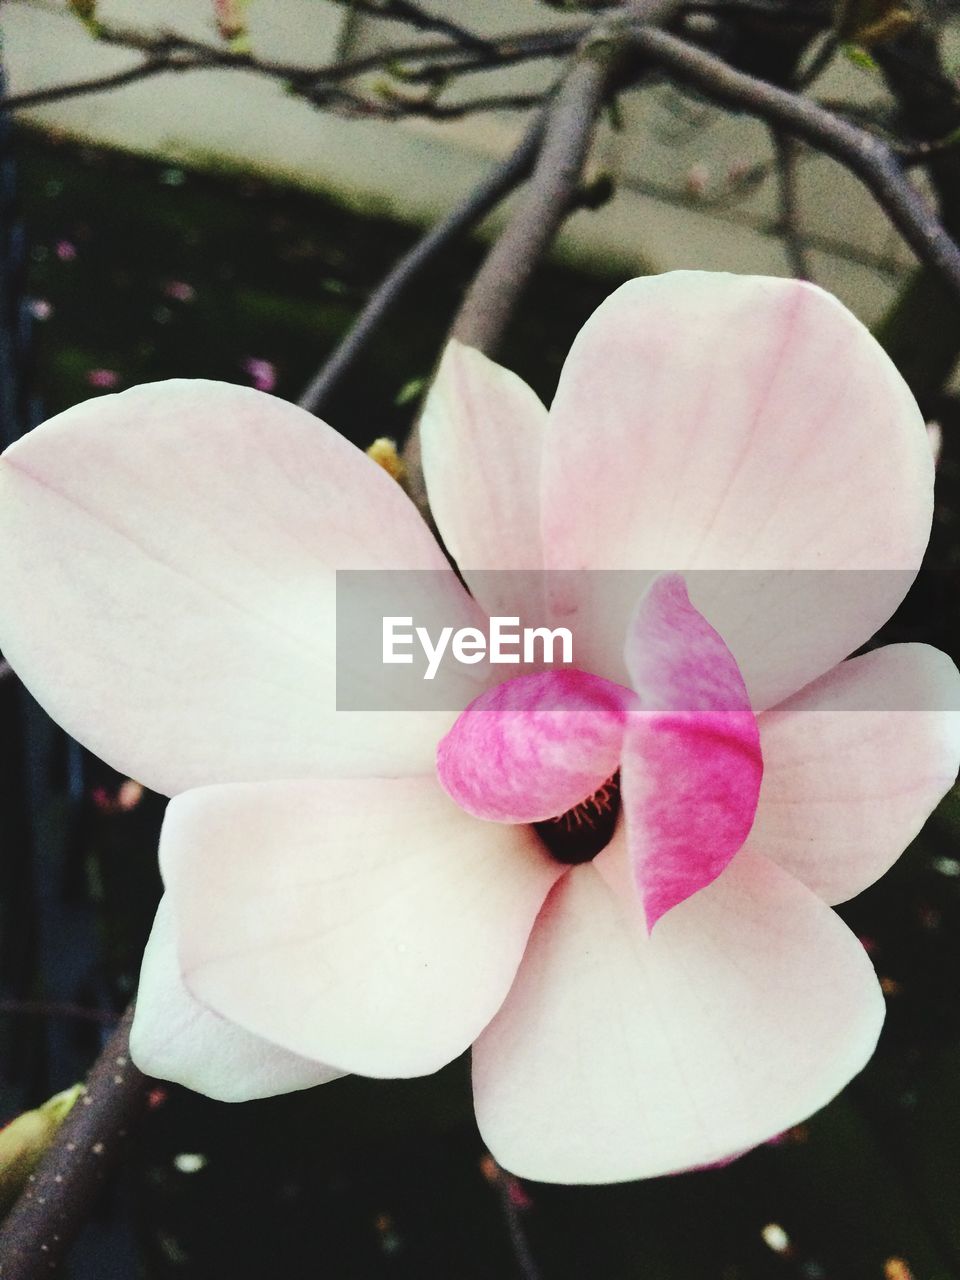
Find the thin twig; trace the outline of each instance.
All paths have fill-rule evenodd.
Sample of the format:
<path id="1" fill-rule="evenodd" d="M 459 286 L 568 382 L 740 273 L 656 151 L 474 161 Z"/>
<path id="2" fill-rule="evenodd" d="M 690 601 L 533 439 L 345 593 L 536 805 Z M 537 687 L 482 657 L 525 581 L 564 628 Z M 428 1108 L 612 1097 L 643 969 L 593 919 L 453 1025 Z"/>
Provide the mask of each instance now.
<path id="1" fill-rule="evenodd" d="M 4 1280 L 33 1280 L 50 1275 L 67 1250 L 83 1222 L 104 1179 L 122 1152 L 129 1128 L 148 1104 L 149 1081 L 134 1067 L 129 1058 L 129 1032 L 133 1014 L 132 1004 L 120 1021 L 91 1070 L 84 1093 L 71 1110 L 0 1230 L 0 1277 Z"/>
<path id="2" fill-rule="evenodd" d="M 954 127 L 940 136 L 922 140 L 900 136 L 893 130 L 889 106 L 885 112 L 878 109 L 878 104 L 866 105 L 852 103 L 844 99 L 822 98 L 816 99 L 821 107 L 867 130 L 887 144 L 905 169 L 925 164 L 930 160 L 948 153 L 960 153 L 960 127 Z"/>
<path id="3" fill-rule="evenodd" d="M 175 62 L 168 58 L 146 60 L 136 66 L 113 74 L 29 91 L 0 99 L 0 107 L 9 110 L 25 109 L 101 92 L 144 80 L 163 73 L 196 69 L 204 64 L 197 62 Z"/>
<path id="4" fill-rule="evenodd" d="M 272 61 L 218 47 L 168 32 L 152 35 L 121 27 L 100 27 L 99 42 L 137 51 L 144 59 L 135 66 L 107 76 L 68 82 L 5 97 L 0 105 L 11 111 L 108 90 L 152 75 L 199 69 L 216 69 L 252 72 L 278 81 L 294 93 L 323 106 L 319 91 L 368 73 L 403 66 L 405 81 L 433 81 L 455 74 L 492 70 L 502 66 L 561 55 L 575 48 L 590 28 L 586 24 L 556 29 L 513 33 L 485 40 L 482 49 L 466 46 L 457 39 L 390 46 L 353 59 L 313 67 Z"/>
<path id="5" fill-rule="evenodd" d="M 540 1272 L 529 1243 L 514 1196 L 514 1188 L 515 1180 L 489 1156 L 492 1178 L 510 1241 L 515 1260 L 522 1280 L 540 1280 Z"/>
<path id="6" fill-rule="evenodd" d="M 912 139 L 930 147 L 923 161 L 939 202 L 940 213 L 945 225 L 955 237 L 960 236 L 960 149 L 943 144 L 960 131 L 960 99 L 955 78 L 947 65 L 940 36 L 934 31 L 919 25 L 896 41 L 876 47 L 876 56 L 888 86 L 897 102 L 899 122 L 905 126 Z"/>
<path id="7" fill-rule="evenodd" d="M 839 47 L 834 32 L 828 32 L 820 46 L 794 83 L 794 88 L 799 89 L 806 88 L 813 84 L 832 62 L 836 55 Z"/>
<path id="8" fill-rule="evenodd" d="M 618 186 L 621 190 L 651 197 L 668 205 L 691 210 L 703 210 L 734 226 L 749 228 L 766 236 L 779 235 L 779 225 L 777 221 L 736 206 L 737 190 L 721 192 L 714 196 L 696 197 L 672 185 L 640 177 L 620 178 Z M 805 231 L 803 239 L 807 250 L 816 249 L 839 259 L 867 267 L 889 278 L 893 283 L 902 282 L 903 270 L 897 259 L 889 254 L 877 253 L 810 228 Z M 749 194 L 750 188 L 745 188 L 742 194 Z"/>
<path id="9" fill-rule="evenodd" d="M 116 1015 L 108 1011 L 66 1002 L 56 1002 L 6 999 L 0 1001 L 0 1014 L 60 1018 L 94 1022 L 104 1026 L 114 1026 L 117 1022 Z"/>
<path id="10" fill-rule="evenodd" d="M 800 216 L 798 204 L 798 145 L 795 139 L 780 129 L 772 128 L 771 135 L 776 153 L 780 216 L 778 229 L 782 236 L 791 271 L 795 278 L 812 281 L 812 267 L 800 224 Z"/>
<path id="11" fill-rule="evenodd" d="M 954 129 L 945 136 L 938 139 L 908 143 L 894 141 L 890 144 L 904 166 L 910 167 L 927 163 L 930 159 L 941 156 L 948 152 L 960 152 L 960 129 Z"/>
<path id="12" fill-rule="evenodd" d="M 509 157 L 495 166 L 465 200 L 426 233 L 397 263 L 371 296 L 351 328 L 300 397 L 299 404 L 310 412 L 319 413 L 348 370 L 354 365 L 375 333 L 416 276 L 451 242 L 477 224 L 530 172 L 543 135 L 543 119 L 541 115 L 528 129 L 520 143 Z"/>
<path id="13" fill-rule="evenodd" d="M 441 33 L 451 37 L 468 48 L 483 49 L 490 43 L 463 26 L 439 14 L 426 10 L 412 0 L 356 0 L 336 0 L 337 3 L 344 3 L 354 11 L 374 17 L 405 22 L 416 29 Z"/>
<path id="14" fill-rule="evenodd" d="M 541 92 L 494 95 L 475 98 L 449 104 L 437 102 L 432 98 L 412 98 L 393 94 L 386 96 L 384 110 L 389 115 L 391 103 L 396 108 L 395 115 L 403 117 L 424 117 L 437 120 L 452 120 L 475 114 L 499 111 L 526 111 L 543 103 L 545 95 Z"/>
<path id="15" fill-rule="evenodd" d="M 791 133 L 833 157 L 861 179 L 920 260 L 938 272 L 953 293 L 960 299 L 960 250 L 943 227 L 929 202 L 912 186 L 890 145 L 822 108 L 817 103 L 735 69 L 721 59 L 659 29 L 644 27 L 631 30 L 632 43 L 648 60 L 717 101 L 756 116 Z"/>

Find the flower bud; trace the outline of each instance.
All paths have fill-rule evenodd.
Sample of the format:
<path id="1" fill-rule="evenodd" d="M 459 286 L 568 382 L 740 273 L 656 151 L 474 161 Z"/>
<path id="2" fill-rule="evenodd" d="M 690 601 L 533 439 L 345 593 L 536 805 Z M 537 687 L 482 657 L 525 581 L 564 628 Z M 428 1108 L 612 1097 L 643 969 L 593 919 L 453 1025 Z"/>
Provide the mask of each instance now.
<path id="1" fill-rule="evenodd" d="M 36 1109 L 22 1113 L 0 1130 L 0 1213 L 5 1212 L 13 1203 L 54 1138 L 63 1121 L 84 1090 L 84 1085 L 78 1084 L 52 1097 Z"/>

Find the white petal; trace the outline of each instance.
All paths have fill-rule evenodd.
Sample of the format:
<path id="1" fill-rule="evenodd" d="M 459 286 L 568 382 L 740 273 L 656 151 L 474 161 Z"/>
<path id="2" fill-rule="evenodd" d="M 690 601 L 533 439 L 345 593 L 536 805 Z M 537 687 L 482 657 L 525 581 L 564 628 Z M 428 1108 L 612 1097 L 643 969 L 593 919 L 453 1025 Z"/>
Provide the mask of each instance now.
<path id="1" fill-rule="evenodd" d="M 337 570 L 377 570 L 363 624 L 379 645 L 378 597 L 400 583 L 407 603 L 425 594 L 425 606 L 453 627 L 474 621 L 475 612 L 415 508 L 386 473 L 323 423 L 290 405 L 245 387 L 177 380 L 138 388 L 77 406 L 31 432 L 5 453 L 0 464 L 0 647 L 26 684 L 54 719 L 104 760 L 167 795 L 203 783 L 264 778 L 430 771 L 436 741 L 454 719 L 441 701 L 442 713 L 398 712 L 374 695 L 367 710 L 338 715 L 338 678 L 360 688 L 388 670 L 373 660 L 354 673 L 355 644 L 338 647 Z"/>
<path id="2" fill-rule="evenodd" d="M 342 1072 L 284 1050 L 230 1023 L 198 1002 L 187 990 L 182 979 L 176 951 L 173 917 L 166 897 L 161 901 L 144 955 L 130 1044 L 132 1060 L 146 1075 L 178 1083 L 214 1099 L 233 1102 L 250 1100 L 309 1088 L 339 1078 Z"/>
<path id="3" fill-rule="evenodd" d="M 498 1162 L 518 1176 L 560 1183 L 604 1183 L 654 1176 L 712 1163 L 766 1140 L 821 1108 L 863 1067 L 873 1050 L 883 1018 L 883 1001 L 875 975 L 860 943 L 820 899 L 767 860 L 741 853 L 717 881 L 667 914 L 648 939 L 636 908 L 592 864 L 574 869 L 556 885 L 539 918 L 511 994 L 474 1048 L 474 1092 L 480 1132 Z"/>
<path id="4" fill-rule="evenodd" d="M 369 1076 L 411 1076 L 432 1072 L 464 1051 L 497 1010 L 511 984 L 537 912 L 561 868 L 551 861 L 530 829 L 482 822 L 459 810 L 432 777 L 367 781 L 237 784 L 186 792 L 169 806 L 161 840 L 161 863 L 175 912 L 181 965 L 191 992 L 222 1015 L 293 1052 Z"/>
<path id="5" fill-rule="evenodd" d="M 744 673 L 755 711 L 769 707 L 816 678 L 871 637 L 903 598 L 921 562 L 932 515 L 934 469 L 922 416 L 902 378 L 870 333 L 832 297 L 804 282 L 699 272 L 678 272 L 631 281 L 615 292 L 592 316 L 572 345 L 551 410 L 542 491 L 545 566 L 559 570 L 706 571 L 686 575 L 692 601 L 724 638 Z M 644 584 L 590 571 L 566 582 L 565 617 L 591 646 L 587 669 L 622 682 L 621 637 Z"/>
<path id="6" fill-rule="evenodd" d="M 955 783 L 960 762 L 960 675 L 949 656 L 922 644 L 897 644 L 849 660 L 759 719 L 764 768 L 758 811 L 747 845 L 771 858 L 832 904 L 855 896 L 884 874 L 911 842 L 937 803 Z"/>

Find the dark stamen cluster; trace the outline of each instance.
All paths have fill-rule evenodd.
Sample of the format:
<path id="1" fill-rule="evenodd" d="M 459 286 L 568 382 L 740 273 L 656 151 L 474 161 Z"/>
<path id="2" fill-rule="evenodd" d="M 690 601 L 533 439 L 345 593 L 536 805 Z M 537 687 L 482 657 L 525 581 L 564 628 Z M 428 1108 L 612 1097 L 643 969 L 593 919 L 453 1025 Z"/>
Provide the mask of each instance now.
<path id="1" fill-rule="evenodd" d="M 610 842 L 620 811 L 620 776 L 618 772 L 593 794 L 576 806 L 555 818 L 536 823 L 535 829 L 550 853 L 556 860 L 567 865 L 575 865 L 591 861 Z"/>

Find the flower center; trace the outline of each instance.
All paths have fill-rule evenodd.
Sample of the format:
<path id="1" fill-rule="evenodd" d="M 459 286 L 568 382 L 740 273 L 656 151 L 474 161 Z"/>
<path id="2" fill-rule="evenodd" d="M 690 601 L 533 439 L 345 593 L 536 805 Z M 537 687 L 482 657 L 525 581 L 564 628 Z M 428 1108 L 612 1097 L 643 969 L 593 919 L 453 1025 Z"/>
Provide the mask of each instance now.
<path id="1" fill-rule="evenodd" d="M 576 865 L 590 861 L 606 847 L 612 837 L 621 808 L 620 775 L 619 771 L 587 798 L 557 817 L 532 824 L 541 840 L 553 858 L 564 865 Z"/>

